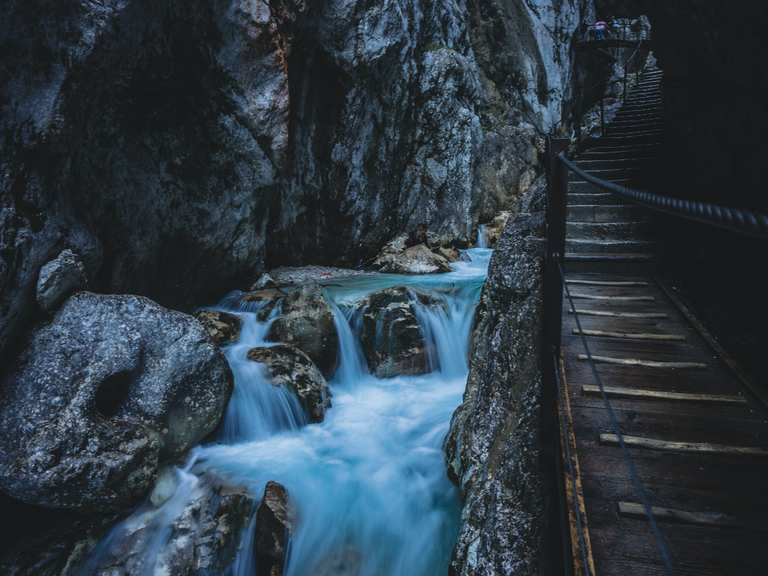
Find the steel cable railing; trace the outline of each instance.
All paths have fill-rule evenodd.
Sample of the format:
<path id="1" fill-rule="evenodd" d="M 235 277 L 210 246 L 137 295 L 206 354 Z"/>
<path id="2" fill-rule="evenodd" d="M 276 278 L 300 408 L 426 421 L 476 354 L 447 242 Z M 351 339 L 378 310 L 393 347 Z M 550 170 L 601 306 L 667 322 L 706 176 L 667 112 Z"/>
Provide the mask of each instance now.
<path id="1" fill-rule="evenodd" d="M 623 198 L 646 207 L 652 210 L 676 216 L 726 229 L 743 234 L 764 238 L 768 238 L 768 215 L 762 213 L 704 202 L 683 199 L 666 196 L 647 191 L 637 190 L 622 186 L 618 184 L 601 179 L 585 171 L 562 153 L 557 157 L 569 170 L 600 189 L 614 193 Z"/>

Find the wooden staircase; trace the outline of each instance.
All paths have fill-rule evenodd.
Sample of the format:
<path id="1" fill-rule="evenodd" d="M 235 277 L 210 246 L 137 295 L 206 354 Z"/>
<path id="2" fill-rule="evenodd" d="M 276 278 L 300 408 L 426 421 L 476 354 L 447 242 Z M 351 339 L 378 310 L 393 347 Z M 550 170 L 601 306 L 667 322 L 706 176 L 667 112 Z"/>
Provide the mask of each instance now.
<path id="1" fill-rule="evenodd" d="M 566 265 L 569 270 L 578 270 L 586 264 L 592 267 L 596 264 L 611 265 L 633 263 L 653 263 L 656 246 L 650 230 L 648 213 L 642 208 L 622 202 L 616 195 L 604 192 L 572 173 L 569 178 L 567 218 Z M 661 121 L 661 88 L 662 72 L 656 69 L 647 69 L 598 143 L 576 159 L 576 163 L 585 171 L 599 178 L 630 187 L 637 187 L 643 184 L 642 177 L 655 159 L 662 136 Z"/>
<path id="2" fill-rule="evenodd" d="M 567 498 L 571 528 L 574 574 L 653 576 L 666 574 L 659 552 L 603 394 L 607 396 L 640 481 L 670 552 L 674 575 L 768 575 L 768 419 L 760 391 L 749 382 L 673 290 L 655 276 L 654 262 L 658 249 L 648 211 L 571 175 L 567 198 L 565 294 L 563 303 L 559 405 L 564 459 L 570 454 L 565 476 Z M 662 73 L 648 69 L 598 144 L 574 159 L 580 168 L 600 178 L 640 188 L 661 141 Z"/>

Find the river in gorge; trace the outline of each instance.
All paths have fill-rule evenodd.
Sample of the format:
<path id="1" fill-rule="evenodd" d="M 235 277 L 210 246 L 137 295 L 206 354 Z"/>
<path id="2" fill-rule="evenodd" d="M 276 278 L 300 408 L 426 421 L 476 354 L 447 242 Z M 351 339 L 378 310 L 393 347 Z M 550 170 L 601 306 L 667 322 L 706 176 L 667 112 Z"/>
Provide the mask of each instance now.
<path id="1" fill-rule="evenodd" d="M 152 536 L 144 547 L 146 575 L 162 573 L 152 559 L 167 543 L 170 523 L 181 513 L 203 474 L 211 472 L 261 497 L 269 480 L 285 485 L 299 520 L 291 539 L 284 574 L 291 576 L 318 574 L 345 576 L 432 576 L 446 573 L 459 525 L 460 503 L 457 490 L 447 479 L 442 446 L 453 413 L 461 401 L 468 372 L 468 349 L 472 322 L 492 251 L 485 248 L 468 249 L 449 273 L 418 276 L 366 274 L 338 280 L 324 289 L 333 310 L 339 341 L 338 368 L 330 382 L 333 402 L 322 423 L 310 424 L 296 397 L 286 389 L 269 385 L 264 366 L 246 358 L 250 348 L 272 345 L 264 340 L 276 312 L 259 322 L 256 309 L 236 306 L 237 298 L 228 297 L 216 309 L 238 314 L 243 323 L 239 341 L 223 349 L 234 375 L 234 389 L 218 441 L 195 449 L 184 467 L 175 470 L 174 493 L 163 505 L 148 512 L 146 506 L 116 526 L 95 550 L 87 566 L 96 567 L 121 531 L 128 531 L 137 514 L 151 514 Z M 368 373 L 358 334 L 356 304 L 369 294 L 393 286 L 404 286 L 427 292 L 442 302 L 442 306 L 427 306 L 413 299 L 416 316 L 429 347 L 430 374 L 379 379 Z M 255 574 L 251 534 L 246 534 L 230 575 L 249 576 Z"/>

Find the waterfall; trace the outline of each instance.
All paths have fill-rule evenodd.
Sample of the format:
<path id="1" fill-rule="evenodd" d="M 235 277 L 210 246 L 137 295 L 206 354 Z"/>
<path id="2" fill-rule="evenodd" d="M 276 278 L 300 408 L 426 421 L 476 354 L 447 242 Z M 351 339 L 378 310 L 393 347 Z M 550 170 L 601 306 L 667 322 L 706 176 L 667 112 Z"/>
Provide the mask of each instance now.
<path id="1" fill-rule="evenodd" d="M 329 298 L 333 314 L 335 326 L 339 341 L 338 366 L 333 380 L 342 385 L 353 385 L 361 380 L 368 372 L 367 365 L 362 352 L 359 339 L 349 324 L 353 316 L 353 309 L 346 315 L 338 304 Z"/>
<path id="2" fill-rule="evenodd" d="M 284 388 L 271 385 L 264 366 L 247 358 L 248 351 L 253 348 L 270 345 L 264 340 L 277 313 L 276 309 L 265 322 L 258 321 L 258 312 L 237 312 L 242 322 L 240 340 L 226 347 L 224 351 L 234 376 L 234 390 L 225 415 L 221 440 L 226 443 L 262 439 L 282 430 L 295 430 L 309 422 L 296 396 Z"/>
<path id="3" fill-rule="evenodd" d="M 481 249 L 485 249 L 489 248 L 487 238 L 486 228 L 484 224 L 479 224 L 478 229 L 476 247 Z"/>
<path id="4" fill-rule="evenodd" d="M 468 348 L 470 332 L 473 316 L 470 312 L 473 311 L 478 289 L 470 286 L 457 289 L 448 297 L 443 297 L 441 306 L 427 305 L 414 298 L 412 304 L 426 341 L 431 368 L 448 378 L 460 376 L 468 371 Z"/>
<path id="5" fill-rule="evenodd" d="M 466 382 L 469 335 L 492 250 L 477 248 L 465 251 L 468 258 L 454 264 L 451 273 L 419 276 L 371 275 L 349 279 L 326 289 L 339 341 L 337 370 L 330 382 L 333 403 L 322 423 L 310 424 L 293 394 L 268 382 L 263 366 L 246 358 L 250 348 L 271 345 L 264 340 L 278 311 L 265 318 L 262 304 L 241 305 L 238 293 L 226 297 L 217 308 L 238 315 L 242 321 L 240 340 L 223 349 L 234 375 L 234 389 L 218 442 L 196 448 L 194 463 L 174 471 L 175 491 L 159 508 L 148 502 L 120 524 L 98 545 L 87 566 L 98 568 L 106 550 L 119 547 L 120 538 L 149 518 L 152 524 L 151 542 L 141 548 L 143 563 L 154 570 L 170 537 L 173 523 L 196 494 L 198 476 L 209 472 L 233 484 L 247 487 L 258 499 L 270 479 L 285 485 L 300 520 L 290 540 L 290 553 L 283 573 L 287 576 L 336 576 L 353 573 L 357 576 L 429 576 L 446 573 L 460 518 L 459 493 L 446 477 L 442 446 L 452 414 L 460 402 Z M 430 295 L 421 302 L 413 292 L 412 305 L 429 350 L 432 373 L 381 379 L 370 374 L 362 351 L 360 303 L 371 293 L 394 286 L 405 286 Z M 256 527 L 253 517 L 243 537 L 240 551 L 228 573 L 238 576 L 255 575 L 253 540 Z M 389 339 L 392 335 L 379 327 L 377 338 Z"/>

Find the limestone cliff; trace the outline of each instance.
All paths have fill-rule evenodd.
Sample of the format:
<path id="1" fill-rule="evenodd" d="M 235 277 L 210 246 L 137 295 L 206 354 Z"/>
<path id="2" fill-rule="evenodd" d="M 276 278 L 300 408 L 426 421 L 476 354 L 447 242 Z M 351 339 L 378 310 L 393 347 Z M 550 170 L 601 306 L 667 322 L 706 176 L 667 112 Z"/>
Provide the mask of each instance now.
<path id="1" fill-rule="evenodd" d="M 540 361 L 542 319 L 544 235 L 544 182 L 540 180 L 525 197 L 519 215 L 509 222 L 497 245 L 476 316 L 472 342 L 470 372 L 463 402 L 454 414 L 445 448 L 449 474 L 461 489 L 464 502 L 461 527 L 451 564 L 451 574 L 465 576 L 508 574 L 535 576 L 547 572 L 547 562 L 556 555 L 546 547 L 547 502 L 556 496 L 546 490 L 547 477 L 541 461 L 543 445 L 541 418 L 542 375 Z"/>
<path id="2" fill-rule="evenodd" d="M 43 313 L 35 304 L 34 291 L 40 269 L 64 250 L 71 250 L 82 263 L 91 290 L 145 294 L 168 306 L 188 307 L 271 265 L 287 263 L 363 263 L 400 232 L 426 227 L 445 243 L 467 243 L 479 221 L 487 221 L 525 190 L 538 171 L 542 135 L 558 125 L 569 92 L 571 35 L 590 5 L 587 0 L 401 0 L 376 4 L 359 0 L 208 0 L 197 2 L 131 0 L 10 2 L 0 25 L 0 132 L 0 354 L 23 343 L 22 335 Z"/>

